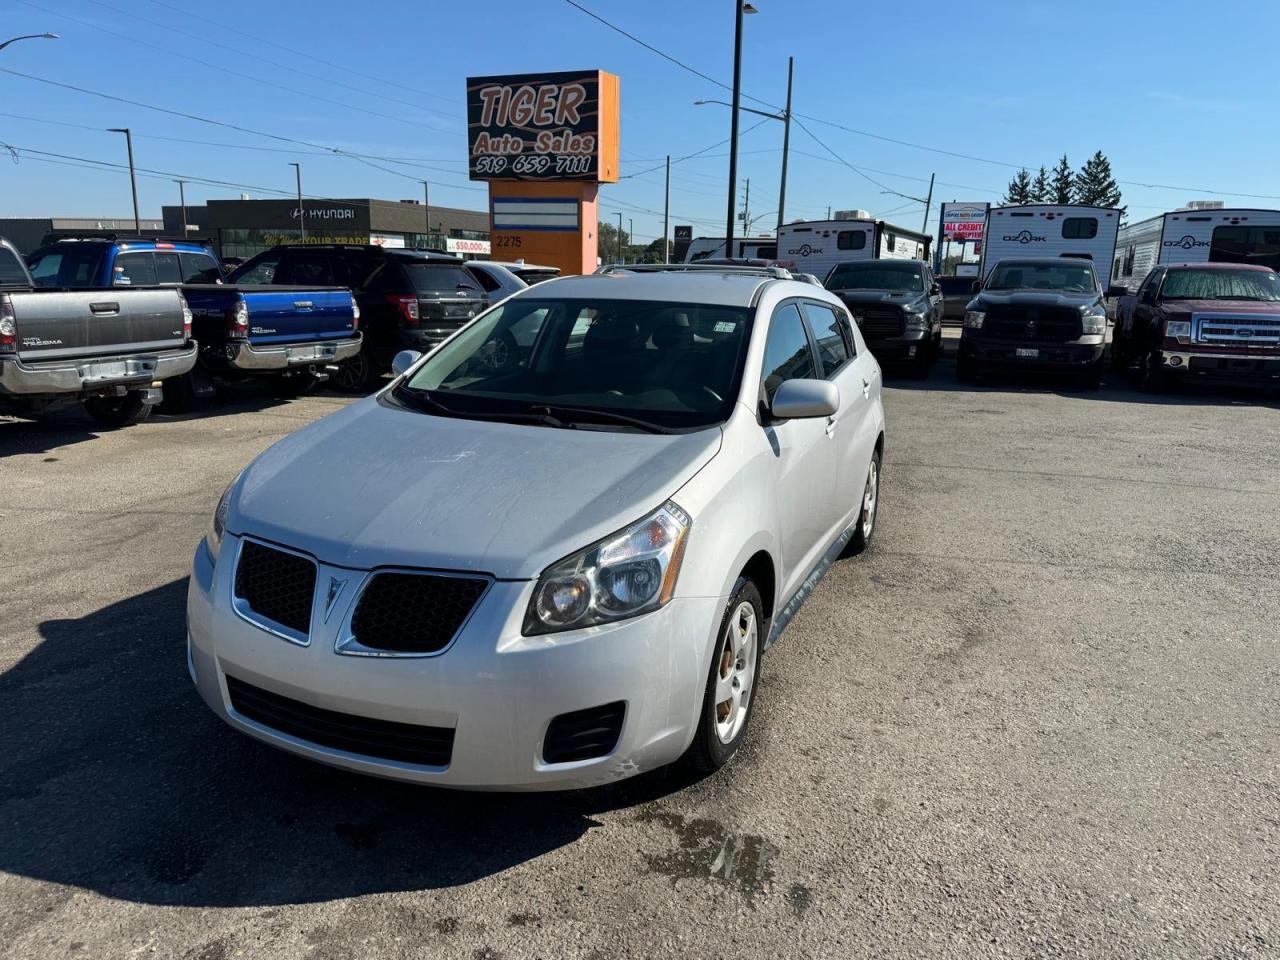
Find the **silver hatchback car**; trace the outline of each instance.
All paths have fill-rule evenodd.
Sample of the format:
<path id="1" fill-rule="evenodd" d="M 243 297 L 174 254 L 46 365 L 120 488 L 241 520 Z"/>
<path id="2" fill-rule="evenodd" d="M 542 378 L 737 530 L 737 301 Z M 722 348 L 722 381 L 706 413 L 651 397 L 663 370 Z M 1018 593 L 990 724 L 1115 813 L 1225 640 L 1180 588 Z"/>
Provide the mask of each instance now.
<path id="1" fill-rule="evenodd" d="M 350 770 L 442 786 L 487 789 L 561 789 L 606 783 L 683 758 L 704 771 L 726 764 L 742 743 L 757 697 L 761 656 L 835 558 L 865 549 L 875 527 L 885 426 L 879 368 L 837 297 L 776 269 L 689 267 L 557 279 L 532 287 L 484 313 L 425 357 L 397 357 L 397 378 L 386 388 L 285 438 L 253 461 L 224 492 L 195 556 L 188 598 L 189 673 L 206 703 L 234 728 L 280 748 Z"/>

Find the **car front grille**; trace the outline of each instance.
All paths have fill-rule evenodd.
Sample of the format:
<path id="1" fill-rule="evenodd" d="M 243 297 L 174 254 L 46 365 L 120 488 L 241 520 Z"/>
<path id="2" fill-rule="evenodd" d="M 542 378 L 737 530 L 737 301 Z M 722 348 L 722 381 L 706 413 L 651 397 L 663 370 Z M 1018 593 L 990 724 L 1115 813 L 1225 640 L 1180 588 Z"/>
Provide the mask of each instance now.
<path id="1" fill-rule="evenodd" d="M 1195 319 L 1195 339 L 1197 343 L 1224 345 L 1238 347 L 1274 347 L 1280 344 L 1280 317 L 1238 317 L 1197 315 Z"/>
<path id="2" fill-rule="evenodd" d="M 850 305 L 849 308 L 865 337 L 890 337 L 903 335 L 905 329 L 905 320 L 901 310 L 893 306 L 876 306 Z"/>
<path id="3" fill-rule="evenodd" d="M 490 583 L 486 578 L 423 573 L 382 572 L 374 575 L 362 592 L 352 619 L 351 642 L 374 651 L 408 654 L 428 654 L 441 651 L 453 640 Z"/>
<path id="4" fill-rule="evenodd" d="M 572 762 L 605 756 L 613 751 L 619 738 L 625 714 L 625 702 L 617 701 L 600 706 L 558 715 L 552 720 L 544 739 L 542 753 L 544 762 L 550 764 Z"/>
<path id="5" fill-rule="evenodd" d="M 987 308 L 983 332 L 994 338 L 1018 339 L 1036 342 L 1061 342 L 1079 339 L 1084 334 L 1080 312 L 1074 308 L 1046 307 L 992 306 Z"/>
<path id="6" fill-rule="evenodd" d="M 311 614 L 316 578 L 316 564 L 308 558 L 247 539 L 242 542 L 235 577 L 234 596 L 246 606 L 254 619 L 269 621 L 269 625 L 280 625 L 306 638 L 310 631 Z"/>
<path id="7" fill-rule="evenodd" d="M 424 726 L 353 715 L 316 707 L 260 688 L 230 675 L 225 676 L 232 708 L 241 716 L 276 731 L 317 745 L 375 758 L 426 766 L 443 767 L 450 765 L 455 732 L 453 728 Z"/>

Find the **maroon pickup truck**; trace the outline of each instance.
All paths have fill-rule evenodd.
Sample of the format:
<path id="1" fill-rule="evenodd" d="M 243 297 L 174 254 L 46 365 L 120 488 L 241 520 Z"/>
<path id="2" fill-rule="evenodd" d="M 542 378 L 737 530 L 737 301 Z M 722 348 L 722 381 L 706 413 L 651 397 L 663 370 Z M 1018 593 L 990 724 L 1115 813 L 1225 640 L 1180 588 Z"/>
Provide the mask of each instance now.
<path id="1" fill-rule="evenodd" d="M 1205 379 L 1280 384 L 1280 276 L 1268 267 L 1226 263 L 1156 266 L 1134 294 L 1123 289 L 1117 308 L 1111 355 L 1113 366 L 1120 371 L 1136 367 L 1141 387 L 1154 392 L 1180 380 Z"/>

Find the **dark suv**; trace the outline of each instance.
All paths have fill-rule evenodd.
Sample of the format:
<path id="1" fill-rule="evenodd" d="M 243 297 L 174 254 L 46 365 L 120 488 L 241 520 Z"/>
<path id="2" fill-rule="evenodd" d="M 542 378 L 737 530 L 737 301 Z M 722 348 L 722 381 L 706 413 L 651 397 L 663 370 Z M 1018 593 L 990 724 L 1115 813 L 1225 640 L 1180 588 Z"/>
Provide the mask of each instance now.
<path id="1" fill-rule="evenodd" d="M 930 266 L 922 260 L 875 259 L 837 264 L 828 275 L 824 285 L 847 305 L 873 354 L 884 365 L 905 361 L 912 373 L 920 377 L 926 376 L 931 363 L 941 353 L 943 298 Z"/>
<path id="2" fill-rule="evenodd" d="M 355 392 L 368 392 L 389 369 L 393 356 L 403 348 L 424 352 L 434 347 L 487 306 L 486 295 L 458 258 L 437 253 L 359 245 L 281 245 L 256 255 L 231 274 L 230 283 L 335 285 L 348 287 L 356 297 L 364 339 L 360 354 L 341 364 L 331 380 L 336 387 Z"/>

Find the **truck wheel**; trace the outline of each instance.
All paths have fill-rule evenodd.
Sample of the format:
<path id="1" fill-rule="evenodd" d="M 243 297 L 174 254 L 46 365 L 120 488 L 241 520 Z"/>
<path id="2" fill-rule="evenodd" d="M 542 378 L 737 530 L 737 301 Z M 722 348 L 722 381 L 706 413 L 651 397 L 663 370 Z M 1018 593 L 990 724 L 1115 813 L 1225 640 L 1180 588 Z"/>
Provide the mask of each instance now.
<path id="1" fill-rule="evenodd" d="M 84 408 L 96 425 L 104 429 L 114 429 L 134 424 L 150 415 L 152 407 L 143 401 L 143 393 L 136 391 L 131 391 L 122 397 L 90 397 L 83 401 Z"/>
<path id="2" fill-rule="evenodd" d="M 1085 389 L 1094 390 L 1099 389 L 1101 385 L 1103 376 L 1103 363 L 1101 359 L 1094 363 L 1081 374 L 1080 380 L 1081 384 Z"/>
<path id="3" fill-rule="evenodd" d="M 370 356 L 366 347 L 362 346 L 361 350 L 353 357 L 339 364 L 337 371 L 331 374 L 330 381 L 334 387 L 343 392 L 356 393 L 369 393 L 374 389 L 380 377 L 381 372 Z"/>
<path id="4" fill-rule="evenodd" d="M 751 580 L 740 577 L 735 583 L 719 629 L 705 689 L 699 722 L 693 740 L 683 758 L 688 765 L 701 773 L 710 773 L 724 766 L 736 753 L 744 738 L 757 696 L 761 650 L 766 638 L 768 624 L 763 615 L 763 605 L 757 588 Z"/>
<path id="5" fill-rule="evenodd" d="M 276 396 L 287 397 L 299 397 L 311 392 L 320 381 L 314 373 L 303 372 L 276 377 L 273 386 Z"/>
<path id="6" fill-rule="evenodd" d="M 1123 346 L 1123 341 L 1118 332 L 1114 333 L 1110 349 L 1110 361 L 1112 369 L 1118 372 L 1122 372 L 1126 370 L 1128 366 L 1128 359 L 1127 354 Z"/>

